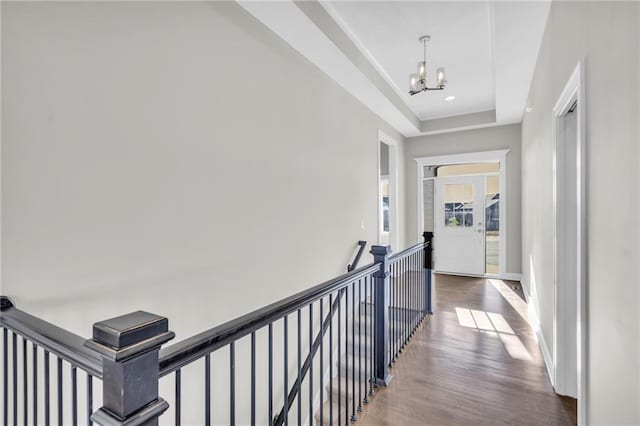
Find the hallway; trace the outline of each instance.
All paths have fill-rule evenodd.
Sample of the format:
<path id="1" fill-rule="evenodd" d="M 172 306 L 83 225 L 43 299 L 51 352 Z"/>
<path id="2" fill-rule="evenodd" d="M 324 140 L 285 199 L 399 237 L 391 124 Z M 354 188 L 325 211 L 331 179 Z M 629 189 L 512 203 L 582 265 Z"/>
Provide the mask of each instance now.
<path id="1" fill-rule="evenodd" d="M 527 322 L 526 306 L 518 283 L 508 281 L 440 275 L 435 275 L 436 313 L 418 331 L 391 371 L 393 378 L 390 387 L 378 393 L 359 424 L 368 426 L 429 424 L 434 425 L 576 425 L 576 405 L 573 399 L 559 397 L 554 393 L 545 370 L 543 358 L 532 331 Z"/>

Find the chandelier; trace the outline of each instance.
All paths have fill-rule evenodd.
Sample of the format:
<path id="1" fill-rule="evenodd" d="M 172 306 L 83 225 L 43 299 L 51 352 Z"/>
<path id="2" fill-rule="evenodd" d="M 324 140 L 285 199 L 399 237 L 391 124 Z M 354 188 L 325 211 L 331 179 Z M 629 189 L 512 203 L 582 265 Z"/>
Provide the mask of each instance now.
<path id="1" fill-rule="evenodd" d="M 436 71 L 436 87 L 427 87 L 426 58 L 426 43 L 432 38 L 428 35 L 420 37 L 418 41 L 423 44 L 424 54 L 423 59 L 424 60 L 418 63 L 418 72 L 410 74 L 410 85 L 409 94 L 412 96 L 424 91 L 435 90 L 443 90 L 447 82 L 445 78 L 445 72 L 444 68 L 438 68 Z"/>

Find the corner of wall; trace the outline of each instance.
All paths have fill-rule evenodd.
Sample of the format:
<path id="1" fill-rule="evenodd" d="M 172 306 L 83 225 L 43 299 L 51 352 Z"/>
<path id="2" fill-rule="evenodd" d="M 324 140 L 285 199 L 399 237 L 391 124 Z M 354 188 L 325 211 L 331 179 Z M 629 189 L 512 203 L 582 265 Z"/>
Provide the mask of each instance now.
<path id="1" fill-rule="evenodd" d="M 544 362 L 549 379 L 553 387 L 555 387 L 555 372 L 552 354 L 547 343 L 544 333 L 540 325 L 540 314 L 537 299 L 530 291 L 530 286 L 526 276 L 522 274 L 521 282 L 528 309 L 527 310 L 528 320 L 542 353 Z"/>

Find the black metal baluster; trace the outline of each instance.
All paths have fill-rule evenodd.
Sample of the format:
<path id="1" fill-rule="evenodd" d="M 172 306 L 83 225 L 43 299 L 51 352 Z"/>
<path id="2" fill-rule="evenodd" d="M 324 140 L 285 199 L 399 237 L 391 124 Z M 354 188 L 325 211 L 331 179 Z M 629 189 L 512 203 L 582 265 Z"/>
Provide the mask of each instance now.
<path id="1" fill-rule="evenodd" d="M 398 320 L 397 329 L 397 340 L 396 361 L 402 351 L 403 343 L 404 322 L 402 306 L 403 302 L 403 282 L 405 278 L 404 273 L 403 263 L 404 259 L 399 259 L 398 264 L 399 274 L 397 292 L 397 299 L 396 308 Z"/>
<path id="2" fill-rule="evenodd" d="M 345 296 L 344 294 L 345 300 L 345 396 L 344 400 L 345 404 L 345 425 L 348 426 L 349 422 L 349 356 L 348 333 L 349 335 L 348 314 L 349 308 L 348 301 L 348 288 L 344 288 Z"/>
<path id="3" fill-rule="evenodd" d="M 404 275 L 403 292 L 403 339 L 402 349 L 404 349 L 408 340 L 408 322 L 409 322 L 407 305 L 408 295 L 409 269 L 409 259 L 407 256 L 403 261 L 405 271 Z"/>
<path id="4" fill-rule="evenodd" d="M 251 397 L 251 425 L 255 426 L 256 422 L 256 407 L 255 409 L 256 401 L 256 376 L 255 378 L 256 370 L 256 356 L 255 352 L 256 348 L 256 339 L 255 332 L 251 332 Z"/>
<path id="5" fill-rule="evenodd" d="M 418 265 L 417 261 L 418 253 L 417 251 L 413 256 L 412 289 L 412 297 L 411 308 L 412 316 L 413 320 L 412 321 L 413 325 L 412 336 L 414 336 L 417 325 L 417 313 L 415 309 L 415 303 L 417 299 L 417 277 L 418 269 L 416 269 Z"/>
<path id="6" fill-rule="evenodd" d="M 37 356 L 38 352 L 36 343 L 32 343 L 32 365 L 33 375 L 32 379 L 33 393 L 33 424 L 36 425 L 38 424 L 38 391 L 37 386 L 38 380 L 38 371 Z M 26 406 L 26 400 L 25 403 Z"/>
<path id="7" fill-rule="evenodd" d="M 356 282 L 354 281 L 351 285 L 352 312 L 352 336 L 351 340 L 352 346 L 352 404 L 352 410 L 351 421 L 356 421 L 357 419 L 356 415 L 355 380 L 355 369 L 356 365 L 355 358 L 356 353 L 355 348 L 355 312 L 356 308 L 355 295 L 355 290 Z"/>
<path id="8" fill-rule="evenodd" d="M 284 383 L 283 387 L 284 397 L 284 406 L 283 410 L 284 418 L 284 424 L 288 425 L 289 412 L 288 399 L 288 317 L 286 314 L 284 317 L 283 338 L 284 342 L 283 355 L 284 360 L 283 379 Z"/>
<path id="9" fill-rule="evenodd" d="M 422 268 L 421 259 L 421 251 L 417 252 L 416 263 L 416 268 L 417 274 L 416 272 L 415 291 L 415 298 L 414 307 L 417 318 L 416 321 L 416 331 L 421 321 L 421 316 L 419 308 L 420 294 L 420 281 Z"/>
<path id="10" fill-rule="evenodd" d="M 28 424 L 28 388 L 27 383 L 28 383 L 27 360 L 27 340 L 22 336 L 22 356 L 23 388 L 23 419 L 25 426 Z"/>
<path id="11" fill-rule="evenodd" d="M 365 393 L 363 403 L 368 404 L 369 400 L 367 395 L 369 378 L 368 371 L 369 362 L 368 337 L 368 323 L 369 319 L 368 315 L 369 311 L 368 296 L 368 277 L 364 277 L 364 336 L 365 348 L 364 361 Z"/>
<path id="12" fill-rule="evenodd" d="M 408 299 L 408 293 L 410 278 L 410 258 L 408 257 L 404 260 L 405 266 L 405 271 L 404 296 L 404 301 L 403 305 L 404 311 L 404 334 L 403 351 L 409 339 L 409 322 Z"/>
<path id="13" fill-rule="evenodd" d="M 45 350 L 44 353 L 44 388 L 45 413 L 45 426 L 50 426 L 50 361 L 49 352 Z"/>
<path id="14" fill-rule="evenodd" d="M 415 295 L 416 271 L 416 257 L 417 253 L 413 253 L 411 257 L 412 267 L 411 277 L 410 298 L 411 328 L 410 338 L 412 338 L 414 334 L 415 330 L 416 322 L 416 318 L 414 308 L 414 304 L 416 299 Z"/>
<path id="15" fill-rule="evenodd" d="M 6 328 L 3 328 L 3 425 L 6 426 L 8 425 L 8 377 L 9 373 L 8 368 L 8 332 Z"/>
<path id="16" fill-rule="evenodd" d="M 58 412 L 57 410 L 58 425 L 63 425 L 63 379 L 62 374 L 63 368 L 62 359 L 57 356 L 57 406 Z"/>
<path id="17" fill-rule="evenodd" d="M 400 295 L 401 330 L 401 334 L 400 338 L 401 342 L 399 353 L 403 352 L 406 342 L 406 325 L 407 321 L 406 312 L 406 292 L 407 270 L 407 266 L 406 257 L 401 260 L 402 264 L 401 268 L 402 270 L 402 275 Z"/>
<path id="18" fill-rule="evenodd" d="M 77 370 L 75 366 L 71 366 L 71 375 L 72 397 L 72 425 L 77 426 L 78 420 L 78 414 L 77 410 L 78 406 L 77 395 Z"/>
<path id="19" fill-rule="evenodd" d="M 397 275 L 395 280 L 394 291 L 394 313 L 396 320 L 394 326 L 394 347 L 393 362 L 395 362 L 399 352 L 400 340 L 401 320 L 399 307 L 400 305 L 400 292 L 402 279 L 401 260 L 396 263 Z"/>
<path id="20" fill-rule="evenodd" d="M 407 341 L 407 311 L 405 308 L 405 303 L 407 284 L 407 259 L 406 257 L 401 260 L 402 264 L 401 268 L 402 270 L 402 279 L 400 283 L 400 304 L 399 308 L 400 316 L 400 348 L 397 353 L 401 353 L 404 349 L 405 342 Z"/>
<path id="21" fill-rule="evenodd" d="M 235 418 L 235 396 L 236 392 L 235 387 L 236 387 L 235 380 L 235 342 L 231 342 L 229 346 L 230 358 L 230 425 L 235 426 L 236 419 Z M 285 318 L 285 326 L 286 324 L 286 316 Z M 286 396 L 285 399 L 286 402 Z"/>
<path id="22" fill-rule="evenodd" d="M 297 378 L 298 376 L 297 385 L 297 393 L 298 397 L 297 406 L 297 410 L 298 426 L 302 426 L 302 396 L 301 387 L 302 381 L 301 358 L 301 348 L 302 344 L 301 339 L 301 309 L 297 309 Z"/>
<path id="23" fill-rule="evenodd" d="M 175 425 L 180 426 L 181 422 L 181 370 L 179 369 L 175 371 Z"/>
<path id="24" fill-rule="evenodd" d="M 418 318 L 417 321 L 417 327 L 421 324 L 422 318 L 420 307 L 421 283 L 423 267 L 422 256 L 422 250 L 420 250 L 417 255 L 417 263 L 416 268 L 417 266 L 416 289 L 416 300 L 415 304 L 416 314 Z"/>
<path id="25" fill-rule="evenodd" d="M 320 387 L 319 385 L 320 393 L 320 409 L 319 424 L 323 425 L 324 416 L 323 409 L 324 406 L 323 401 L 324 382 L 323 377 L 323 354 L 324 350 L 323 346 L 324 336 L 324 327 L 323 320 L 324 322 L 323 307 L 323 298 L 321 298 L 319 302 L 320 305 L 319 310 L 320 324 L 321 328 L 320 335 L 320 366 L 319 375 Z M 312 426 L 312 424 L 309 425 Z"/>
<path id="26" fill-rule="evenodd" d="M 414 319 L 414 335 L 419 323 L 419 316 L 417 306 L 417 301 L 419 300 L 418 287 L 420 271 L 420 262 L 419 264 L 420 256 L 420 252 L 416 252 L 414 259 L 414 270 L 415 268 L 414 277 L 414 287 L 413 285 L 414 291 L 413 305 Z"/>
<path id="27" fill-rule="evenodd" d="M 413 256 L 413 284 L 411 287 L 412 298 L 411 303 L 411 311 L 413 314 L 413 335 L 418 327 L 418 312 L 416 308 L 416 302 L 418 299 L 418 279 L 420 275 L 420 269 L 417 269 L 421 266 L 418 263 L 420 252 L 416 252 Z"/>
<path id="28" fill-rule="evenodd" d="M 205 357 L 205 419 L 205 425 L 210 426 L 211 422 L 211 354 L 207 354 Z"/>
<path id="29" fill-rule="evenodd" d="M 374 290 L 374 280 L 371 275 L 369 278 L 369 287 L 370 301 L 369 312 L 370 316 L 369 320 L 370 340 L 370 353 L 369 376 L 369 396 L 373 396 L 374 392 L 374 384 L 373 380 L 374 374 L 374 366 L 376 361 L 376 357 L 374 349 L 376 344 L 375 339 L 376 339 L 375 335 L 374 306 L 374 301 L 376 296 Z"/>
<path id="30" fill-rule="evenodd" d="M 412 304 L 413 296 L 412 298 L 413 280 L 413 254 L 408 257 L 408 276 L 407 299 L 406 305 L 407 313 L 407 344 L 411 340 L 413 332 L 413 328 L 412 327 L 413 323 Z"/>
<path id="31" fill-rule="evenodd" d="M 398 354 L 402 353 L 406 340 L 406 309 L 404 309 L 405 300 L 406 276 L 407 278 L 406 265 L 406 258 L 400 259 L 401 278 L 400 282 L 399 299 L 400 328 L 399 347 Z"/>
<path id="32" fill-rule="evenodd" d="M 358 309 L 358 396 L 358 411 L 362 413 L 362 333 L 361 335 L 362 327 L 362 278 L 358 282 L 358 299 L 357 303 Z"/>
<path id="33" fill-rule="evenodd" d="M 269 424 L 272 423 L 274 418 L 273 413 L 273 325 L 271 322 L 268 326 L 268 389 L 268 400 L 269 398 L 268 407 L 268 416 Z"/>
<path id="34" fill-rule="evenodd" d="M 13 366 L 12 364 L 13 372 L 13 422 L 14 426 L 17 426 L 18 410 L 18 397 L 17 384 L 18 380 L 17 375 L 18 371 L 17 362 L 17 335 L 12 331 L 12 356 Z"/>
<path id="35" fill-rule="evenodd" d="M 330 425 L 333 425 L 333 313 L 333 294 L 329 294 L 329 307 L 330 313 L 329 315 L 330 319 L 329 326 L 329 382 L 329 413 Z"/>
<path id="36" fill-rule="evenodd" d="M 93 414 L 93 376 L 87 373 L 87 387 L 86 391 L 87 405 L 87 409 L 86 413 L 87 417 L 87 426 L 91 426 L 93 423 L 91 419 L 91 415 Z"/>
<path id="37" fill-rule="evenodd" d="M 393 273 L 390 282 L 390 289 L 391 293 L 390 302 L 391 307 L 390 308 L 392 311 L 389 317 L 393 319 L 389 325 L 390 343 L 390 350 L 389 365 L 391 365 L 395 359 L 396 345 L 396 333 L 397 319 L 396 317 L 397 313 L 397 309 L 395 309 L 396 300 L 397 272 L 397 263 L 394 263 L 392 266 Z"/>
<path id="38" fill-rule="evenodd" d="M 309 425 L 313 425 L 313 358 L 309 365 Z M 313 353 L 312 352 L 313 340 L 313 303 L 309 303 L 309 354 Z"/>
<path id="39" fill-rule="evenodd" d="M 27 371 L 27 340 L 22 336 L 22 410 L 23 424 L 27 425 L 27 409 L 28 411 L 27 403 L 29 400 L 29 391 L 27 387 L 28 380 Z M 18 368 L 18 365 L 13 368 Z"/>
<path id="40" fill-rule="evenodd" d="M 424 298 L 425 292 L 424 294 L 425 287 L 424 289 L 425 279 L 425 272 L 424 263 L 425 261 L 424 256 L 424 252 L 425 251 L 421 250 L 420 255 L 420 261 L 419 266 L 420 270 L 418 287 L 419 289 L 419 296 L 417 304 L 418 308 L 420 312 L 420 323 L 424 320 L 425 315 Z"/>
<path id="41" fill-rule="evenodd" d="M 416 253 L 411 255 L 411 262 L 412 266 L 411 269 L 410 292 L 410 298 L 409 302 L 410 310 L 410 327 L 411 325 L 410 334 L 410 339 L 412 339 L 414 334 L 415 328 L 415 316 L 414 311 L 415 293 L 415 275 L 416 271 L 415 269 L 416 263 L 415 261 Z"/>
<path id="42" fill-rule="evenodd" d="M 342 390 L 341 369 L 341 359 L 342 355 L 341 351 L 342 347 L 341 340 L 341 321 L 342 302 L 343 301 L 339 300 L 338 305 L 338 316 L 337 331 L 338 353 L 338 372 L 337 376 L 338 384 L 338 425 L 341 425 L 341 394 Z M 338 290 L 337 296 L 340 300 L 342 297 L 342 290 Z"/>
<path id="43" fill-rule="evenodd" d="M 409 274 L 407 284 L 408 284 L 407 289 L 407 342 L 408 344 L 410 339 L 413 334 L 412 324 L 413 322 L 413 317 L 411 307 L 411 301 L 412 299 L 411 294 L 411 290 L 413 287 L 413 255 L 410 255 L 408 261 L 409 259 Z"/>
<path id="44" fill-rule="evenodd" d="M 393 359 L 393 349 L 394 345 L 393 334 L 394 334 L 393 330 L 395 322 L 393 306 L 394 295 L 395 293 L 393 289 L 395 284 L 395 264 L 391 264 L 390 268 L 389 291 L 389 325 L 388 330 L 389 340 L 388 344 L 389 348 L 389 364 L 390 366 Z M 375 323 L 376 327 L 379 324 Z"/>

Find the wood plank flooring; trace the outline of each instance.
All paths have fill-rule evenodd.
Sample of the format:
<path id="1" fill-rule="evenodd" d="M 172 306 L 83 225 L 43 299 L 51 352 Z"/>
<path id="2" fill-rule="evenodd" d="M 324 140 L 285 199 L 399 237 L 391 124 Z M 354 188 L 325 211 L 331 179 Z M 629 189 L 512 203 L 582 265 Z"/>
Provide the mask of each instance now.
<path id="1" fill-rule="evenodd" d="M 391 370 L 393 379 L 389 387 L 378 392 L 358 423 L 363 426 L 402 425 L 576 425 L 576 403 L 574 399 L 560 397 L 553 391 L 546 372 L 542 355 L 527 321 L 526 306 L 518 283 L 508 281 L 436 275 L 434 286 L 436 298 L 436 313 L 423 324 Z"/>

